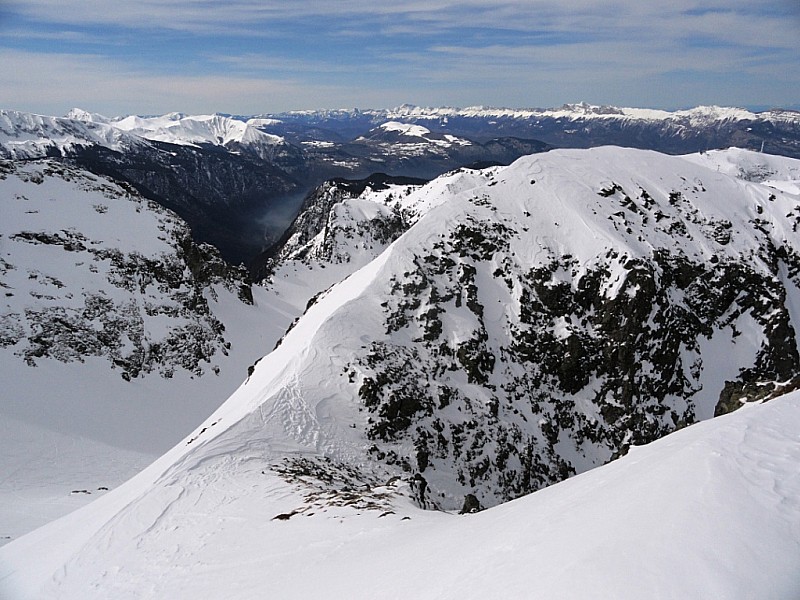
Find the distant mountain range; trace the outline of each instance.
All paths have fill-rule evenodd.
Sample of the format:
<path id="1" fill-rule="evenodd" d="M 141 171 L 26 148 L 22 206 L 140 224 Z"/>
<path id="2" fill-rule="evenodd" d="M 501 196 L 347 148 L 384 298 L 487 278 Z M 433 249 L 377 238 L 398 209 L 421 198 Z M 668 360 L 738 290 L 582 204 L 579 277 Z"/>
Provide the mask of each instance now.
<path id="1" fill-rule="evenodd" d="M 171 114 L 149 117 L 132 116 L 109 118 L 75 108 L 63 118 L 0 110 L 0 157 L 13 158 L 66 157 L 78 165 L 132 184 L 141 194 L 177 212 L 191 227 L 196 241 L 213 243 L 229 262 L 248 264 L 278 240 L 306 195 L 323 181 L 337 177 L 362 178 L 376 172 L 429 179 L 458 167 L 508 164 L 521 156 L 558 147 L 626 146 L 679 154 L 733 146 L 800 158 L 800 112 L 777 109 L 758 113 L 733 108 L 705 107 L 673 112 L 576 104 L 555 109 L 427 108 L 404 106 L 389 110 L 300 111 L 252 116 Z"/>
<path id="2" fill-rule="evenodd" d="M 671 112 L 659 110 L 590 105 L 582 103 L 565 105 L 554 109 L 514 109 L 479 107 L 464 108 L 424 108 L 408 105 L 388 110 L 299 111 L 264 115 L 281 123 L 275 130 L 291 135 L 319 135 L 320 131 L 330 130 L 345 138 L 353 137 L 376 124 L 391 121 L 422 125 L 431 130 L 483 141 L 489 137 L 508 136 L 537 139 L 557 147 L 593 147 L 601 145 L 615 145 L 656 150 L 667 153 L 680 154 L 734 146 L 754 150 L 763 150 L 768 153 L 800 157 L 800 111 L 776 109 L 755 113 L 743 109 L 709 106 Z"/>

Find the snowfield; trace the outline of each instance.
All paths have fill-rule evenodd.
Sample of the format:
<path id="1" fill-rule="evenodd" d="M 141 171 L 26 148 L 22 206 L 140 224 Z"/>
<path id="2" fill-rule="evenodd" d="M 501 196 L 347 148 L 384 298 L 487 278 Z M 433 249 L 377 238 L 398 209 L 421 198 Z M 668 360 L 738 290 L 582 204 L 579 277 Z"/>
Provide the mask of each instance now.
<path id="1" fill-rule="evenodd" d="M 410 598 L 421 599 L 468 598 L 659 598 L 794 599 L 800 592 L 800 481 L 796 468 L 800 457 L 800 392 L 760 405 L 750 405 L 733 414 L 697 424 L 632 452 L 615 462 L 523 498 L 470 516 L 424 511 L 393 497 L 395 487 L 385 481 L 354 493 L 374 504 L 323 495 L 302 480 L 290 483 L 267 470 L 269 462 L 249 438 L 230 439 L 225 452 L 187 452 L 183 443 L 127 484 L 89 506 L 0 549 L 0 593 L 15 600 L 87 597 L 123 599 L 160 598 Z"/>

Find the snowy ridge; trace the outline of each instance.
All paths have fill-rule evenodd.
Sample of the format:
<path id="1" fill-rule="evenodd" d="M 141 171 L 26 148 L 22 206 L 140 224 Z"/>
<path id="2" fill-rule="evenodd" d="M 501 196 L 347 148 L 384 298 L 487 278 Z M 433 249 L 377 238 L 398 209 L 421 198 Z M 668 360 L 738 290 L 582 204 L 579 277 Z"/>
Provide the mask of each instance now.
<path id="1" fill-rule="evenodd" d="M 529 120 L 539 118 L 547 118 L 575 120 L 615 120 L 684 122 L 696 126 L 725 121 L 765 121 L 789 123 L 800 123 L 800 113 L 796 111 L 777 109 L 756 113 L 742 108 L 713 106 L 700 106 L 688 109 L 671 111 L 656 109 L 593 105 L 583 102 L 548 108 L 514 108 L 475 106 L 461 108 L 451 107 L 423 107 L 407 104 L 390 109 L 355 109 L 290 111 L 284 114 L 309 118 L 331 119 L 354 118 L 367 115 L 376 119 L 422 120 L 437 120 L 460 117 L 487 119 L 491 118 Z"/>
<path id="2" fill-rule="evenodd" d="M 590 119 L 613 120 L 628 119 L 638 121 L 686 121 L 694 125 L 698 125 L 728 120 L 751 121 L 761 120 L 800 123 L 800 113 L 794 111 L 774 110 L 756 113 L 740 108 L 712 106 L 701 106 L 690 109 L 671 111 L 649 109 L 591 105 L 583 103 L 565 105 L 559 108 L 530 109 L 495 108 L 482 106 L 462 108 L 428 108 L 405 105 L 385 112 L 389 118 L 400 118 L 439 119 L 445 117 L 464 117 L 530 119 L 540 117 L 560 118 L 576 120 Z"/>
<path id="3" fill-rule="evenodd" d="M 299 318 L 307 306 L 323 292 L 373 261 L 422 216 L 437 205 L 445 201 L 449 194 L 479 186 L 484 182 L 485 172 L 462 170 L 438 178 L 429 184 L 382 184 L 372 187 L 369 183 L 361 193 L 351 193 L 352 182 L 335 181 L 324 184 L 310 197 L 289 230 L 289 234 L 270 266 L 271 273 L 264 284 L 276 298 L 294 308 L 293 318 Z"/>
<path id="4" fill-rule="evenodd" d="M 86 122 L 102 123 L 107 124 L 113 120 L 97 113 L 93 113 L 77 107 L 70 109 L 64 118 Z"/>
<path id="5" fill-rule="evenodd" d="M 260 149 L 262 153 L 273 146 L 284 143 L 283 138 L 262 131 L 257 127 L 263 124 L 264 120 L 249 123 L 220 115 L 206 115 L 188 116 L 178 113 L 171 113 L 163 116 L 153 117 L 144 117 L 132 116 L 110 121 L 113 126 L 147 139 L 177 144 L 213 144 L 227 147 L 234 143 Z"/>
<path id="6" fill-rule="evenodd" d="M 380 129 L 387 131 L 396 131 L 412 137 L 425 137 L 431 133 L 429 129 L 421 126 L 401 123 L 395 121 L 391 121 L 380 125 Z"/>
<path id="7" fill-rule="evenodd" d="M 7 110 L 0 110 L 0 158 L 39 158 L 56 152 L 58 154 L 80 147 L 99 145 L 119 150 L 137 143 L 137 138 L 107 124 L 71 118 L 59 118 Z"/>
<path id="8" fill-rule="evenodd" d="M 14 111 L 0 111 L 0 148 L 5 148 L 5 158 L 39 158 L 58 148 L 60 153 L 69 152 L 79 146 L 99 145 L 115 150 L 122 150 L 139 139 L 143 139 L 192 146 L 207 144 L 222 146 L 234 151 L 241 147 L 247 148 L 265 160 L 272 158 L 278 147 L 286 143 L 282 137 L 264 132 L 259 128 L 275 122 L 264 119 L 257 119 L 247 122 L 220 115 L 203 115 L 189 116 L 182 113 L 172 113 L 151 117 L 133 116 L 110 118 L 74 107 L 64 118 L 36 115 Z"/>

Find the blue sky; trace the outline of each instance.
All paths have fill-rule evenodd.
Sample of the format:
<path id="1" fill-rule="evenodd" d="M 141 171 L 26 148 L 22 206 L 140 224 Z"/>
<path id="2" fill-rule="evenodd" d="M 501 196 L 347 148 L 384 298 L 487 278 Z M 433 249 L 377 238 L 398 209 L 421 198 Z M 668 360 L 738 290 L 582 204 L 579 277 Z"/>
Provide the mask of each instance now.
<path id="1" fill-rule="evenodd" d="M 384 6 L 362 0 L 253 1 L 245 0 L 139 0 L 133 3 L 116 0 L 0 0 L 0 107 L 59 115 L 74 106 L 109 115 L 162 113 L 171 111 L 252 114 L 293 109 L 390 107 L 405 103 L 432 106 L 552 107 L 572 101 L 672 109 L 704 104 L 743 106 L 800 106 L 800 0 L 669 0 L 571 0 L 395 1 Z"/>

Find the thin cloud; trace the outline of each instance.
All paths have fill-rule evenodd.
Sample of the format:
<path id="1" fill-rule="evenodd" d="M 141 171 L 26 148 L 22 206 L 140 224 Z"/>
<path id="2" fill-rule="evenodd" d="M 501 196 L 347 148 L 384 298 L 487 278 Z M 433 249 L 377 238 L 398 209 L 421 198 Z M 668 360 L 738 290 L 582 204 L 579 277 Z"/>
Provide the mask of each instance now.
<path id="1" fill-rule="evenodd" d="M 261 112 L 286 108 L 315 108 L 413 103 L 536 105 L 593 99 L 662 107 L 690 104 L 696 97 L 729 104 L 797 104 L 800 81 L 800 56 L 796 42 L 800 19 L 796 0 L 767 0 L 758 4 L 741 0 L 675 0 L 669 3 L 646 0 L 563 0 L 419 0 L 374 4 L 365 0 L 250 1 L 242 0 L 141 0 L 133 4 L 107 0 L 83 0 L 79 10 L 66 10 L 64 0 L 6 0 L 3 14 L 11 15 L 5 32 L 0 21 L 0 70 L 4 83 L 0 98 L 18 107 L 84 103 L 89 109 L 139 112 L 194 111 Z"/>
<path id="2" fill-rule="evenodd" d="M 224 112 L 246 114 L 283 110 L 319 108 L 321 99 L 327 105 L 355 107 L 352 90 L 349 86 L 323 85 L 297 79 L 273 79 L 219 75 L 197 76 L 167 76 L 122 68 L 115 62 L 92 55 L 44 54 L 0 50 L 0 77 L 4 82 L 0 94 L 0 106 L 44 114 L 64 114 L 72 107 L 77 106 L 111 116 L 130 114 L 159 114 L 174 110 L 198 113 Z M 382 89 L 363 95 L 364 100 L 378 106 L 386 105 L 392 96 L 401 92 L 396 89 Z"/>
<path id="3" fill-rule="evenodd" d="M 627 0 L 598 3 L 592 0 L 567 0 L 557 3 L 540 0 L 502 1 L 469 0 L 456 2 L 433 0 L 422 2 L 401 1 L 376 5 L 370 0 L 320 0 L 303 2 L 191 0 L 140 0 L 135 3 L 120 3 L 115 0 L 84 0 L 79 10 L 64 10 L 64 0 L 13 0 L 7 3 L 10 10 L 41 22 L 84 25 L 88 23 L 107 24 L 130 28 L 160 28 L 207 32 L 223 30 L 250 30 L 274 23 L 298 22 L 319 18 L 332 22 L 357 20 L 361 22 L 385 23 L 387 28 L 410 24 L 424 24 L 434 28 L 435 32 L 471 28 L 478 24 L 483 28 L 524 31 L 539 26 L 562 32 L 586 32 L 598 28 L 619 28 L 632 19 L 657 26 L 661 22 L 677 16 L 688 17 L 718 16 L 722 14 L 738 15 L 751 21 L 766 18 L 772 13 L 784 18 L 791 1 L 762 2 L 756 10 L 751 3 L 736 0 L 716 1 L 677 0 L 670 3 L 661 3 Z M 415 32 L 420 35 L 427 34 L 424 27 Z"/>

